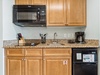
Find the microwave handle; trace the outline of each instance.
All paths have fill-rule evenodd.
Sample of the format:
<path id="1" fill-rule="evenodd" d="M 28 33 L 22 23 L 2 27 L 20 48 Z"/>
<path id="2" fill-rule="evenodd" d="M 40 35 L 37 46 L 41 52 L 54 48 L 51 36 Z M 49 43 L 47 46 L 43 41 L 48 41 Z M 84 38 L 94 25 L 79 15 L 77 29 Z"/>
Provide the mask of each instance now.
<path id="1" fill-rule="evenodd" d="M 40 18 L 40 11 L 38 9 L 37 14 L 37 19 L 39 22 Z"/>

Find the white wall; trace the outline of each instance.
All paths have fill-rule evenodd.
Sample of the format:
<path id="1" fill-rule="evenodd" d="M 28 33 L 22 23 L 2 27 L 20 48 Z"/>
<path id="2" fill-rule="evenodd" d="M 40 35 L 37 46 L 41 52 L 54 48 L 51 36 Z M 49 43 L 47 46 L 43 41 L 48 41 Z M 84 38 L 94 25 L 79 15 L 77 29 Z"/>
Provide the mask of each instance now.
<path id="1" fill-rule="evenodd" d="M 99 47 L 98 53 L 98 66 L 99 72 L 98 70 L 98 75 L 100 75 L 100 49 Z M 98 26 L 99 30 L 99 45 L 100 47 L 100 0 L 99 0 L 98 4 L 99 2 L 99 20 L 98 18 L 99 22 L 99 28 Z"/>
<path id="2" fill-rule="evenodd" d="M 20 28 L 14 25 L 13 26 L 12 19 L 12 7 L 14 3 L 14 0 L 3 0 L 3 39 L 5 40 L 9 40 L 16 39 L 16 35 L 17 31 L 16 33 L 17 30 L 20 31 Z"/>
<path id="3" fill-rule="evenodd" d="M 53 39 L 54 33 L 56 32 L 58 36 L 57 35 L 57 39 L 62 39 L 71 38 L 69 39 L 74 38 L 74 33 L 77 31 L 81 31 L 81 28 L 79 27 L 73 27 L 75 28 L 71 27 L 47 27 L 39 28 L 41 27 L 38 28 L 34 27 L 36 28 L 32 28 L 28 27 L 29 28 L 22 28 L 22 32 L 24 37 L 30 39 L 37 39 L 35 38 L 40 39 L 39 33 L 40 34 L 41 33 L 45 34 L 45 33 L 49 34 L 47 35 L 47 39 Z M 66 37 L 64 37 L 64 34 L 66 34 Z"/>
<path id="4" fill-rule="evenodd" d="M 4 71 L 3 73 L 4 69 L 3 71 L 3 62 L 4 64 L 3 57 L 3 48 L 2 50 L 3 42 L 3 33 L 2 28 L 3 30 L 2 23 L 2 0 L 0 0 L 0 75 L 3 75 Z"/>
<path id="5" fill-rule="evenodd" d="M 87 2 L 87 26 L 85 30 L 86 34 L 86 38 L 91 38 L 98 39 L 99 37 L 99 31 L 98 33 L 99 29 L 99 11 L 98 13 L 99 9 L 99 0 L 86 0 Z"/>

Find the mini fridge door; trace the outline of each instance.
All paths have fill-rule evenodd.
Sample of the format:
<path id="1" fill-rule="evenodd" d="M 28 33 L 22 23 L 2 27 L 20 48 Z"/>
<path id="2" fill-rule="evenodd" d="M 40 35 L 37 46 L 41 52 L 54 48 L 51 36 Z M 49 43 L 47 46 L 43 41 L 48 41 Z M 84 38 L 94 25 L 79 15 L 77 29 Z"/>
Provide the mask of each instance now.
<path id="1" fill-rule="evenodd" d="M 73 75 L 97 75 L 97 64 L 73 64 Z"/>

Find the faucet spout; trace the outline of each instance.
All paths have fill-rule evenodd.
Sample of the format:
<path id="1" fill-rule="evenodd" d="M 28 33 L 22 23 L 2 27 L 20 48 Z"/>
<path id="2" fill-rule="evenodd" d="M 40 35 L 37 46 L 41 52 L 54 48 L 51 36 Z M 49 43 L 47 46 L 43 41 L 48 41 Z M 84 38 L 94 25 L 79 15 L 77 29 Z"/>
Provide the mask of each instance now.
<path id="1" fill-rule="evenodd" d="M 53 42 L 57 42 L 56 36 L 57 38 L 57 33 L 55 31 L 54 35 L 54 39 Z"/>

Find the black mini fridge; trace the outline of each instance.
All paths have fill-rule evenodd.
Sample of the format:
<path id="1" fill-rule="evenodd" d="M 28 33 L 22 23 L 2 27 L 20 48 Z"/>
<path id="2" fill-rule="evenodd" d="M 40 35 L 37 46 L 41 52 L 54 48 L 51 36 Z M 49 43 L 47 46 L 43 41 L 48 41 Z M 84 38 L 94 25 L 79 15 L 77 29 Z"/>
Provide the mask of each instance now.
<path id="1" fill-rule="evenodd" d="M 97 56 L 97 49 L 95 48 L 73 48 L 72 53 L 72 66 L 73 64 L 72 69 L 72 74 L 75 75 L 97 75 L 98 71 L 97 73 L 98 69 L 98 66 L 97 68 L 98 63 Z"/>

